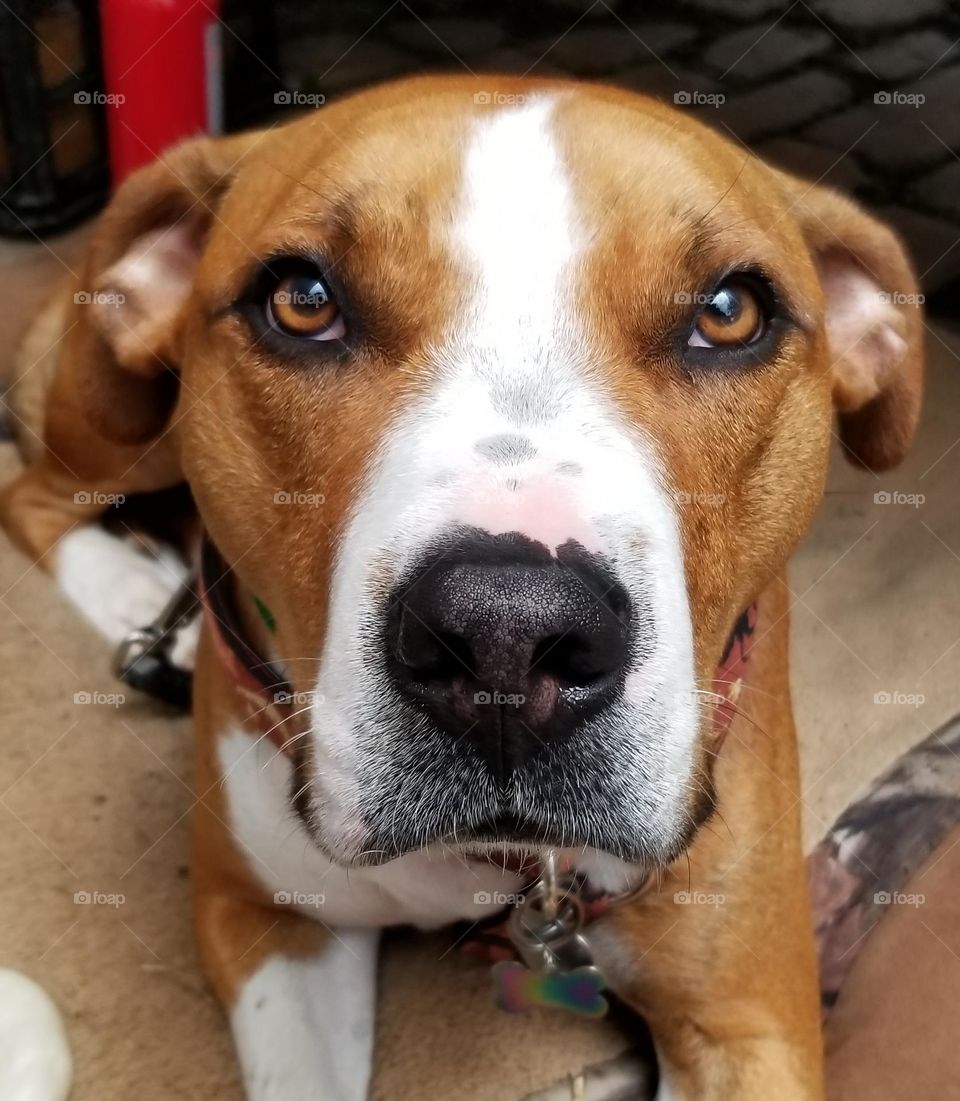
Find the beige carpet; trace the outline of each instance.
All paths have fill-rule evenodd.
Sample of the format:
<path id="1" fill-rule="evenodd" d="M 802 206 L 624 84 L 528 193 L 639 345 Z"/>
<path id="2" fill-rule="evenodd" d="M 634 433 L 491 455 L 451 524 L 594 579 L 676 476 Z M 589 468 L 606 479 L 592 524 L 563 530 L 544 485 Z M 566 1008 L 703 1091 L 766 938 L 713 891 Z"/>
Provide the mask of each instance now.
<path id="1" fill-rule="evenodd" d="M 18 967 L 43 983 L 62 1007 L 76 1058 L 75 1100 L 241 1098 L 227 1028 L 199 973 L 190 931 L 186 850 L 191 764 L 189 724 L 136 697 L 114 707 L 106 647 L 70 613 L 48 580 L 5 545 L 0 546 L 0 655 L 5 681 L 0 703 L 0 966 Z M 960 458 L 956 426 L 960 425 L 959 337 L 937 329 L 930 334 L 930 392 L 919 446 L 903 470 L 879 479 L 835 463 L 828 497 L 813 532 L 795 559 L 794 680 L 807 790 L 806 836 L 813 841 L 865 780 L 958 709 L 960 661 L 956 601 L 960 585 L 960 511 L 955 504 Z M 622 1048 L 623 1040 L 604 1026 L 588 1026 L 556 1017 L 520 1021 L 500 1014 L 490 1004 L 486 973 L 454 952 L 441 961 L 438 944 L 407 937 L 392 948 L 384 964 L 375 1097 L 380 1101 L 429 1098 L 510 1101 L 538 1084 Z M 0 349 L 9 349 L 11 334 L 59 264 L 39 246 L 0 250 Z M 921 506 L 874 503 L 876 493 L 924 494 Z M 15 469 L 13 447 L 0 444 L 0 479 Z M 114 896 L 115 905 L 76 903 L 77 892 Z M 68 258 L 76 242 L 53 245 Z"/>

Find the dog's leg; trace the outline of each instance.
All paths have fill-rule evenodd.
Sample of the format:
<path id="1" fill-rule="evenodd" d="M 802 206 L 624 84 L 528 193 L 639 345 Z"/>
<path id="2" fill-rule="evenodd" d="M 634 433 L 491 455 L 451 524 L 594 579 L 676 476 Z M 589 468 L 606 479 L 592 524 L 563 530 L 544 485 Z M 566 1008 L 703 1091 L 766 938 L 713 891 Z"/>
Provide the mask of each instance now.
<path id="1" fill-rule="evenodd" d="M 111 502 L 141 488 L 128 478 L 102 482 L 94 488 L 62 475 L 53 478 L 47 468 L 40 464 L 25 471 L 2 495 L 2 520 L 12 539 L 54 577 L 62 591 L 88 622 L 114 646 L 133 630 L 147 626 L 159 615 L 188 574 L 185 562 L 170 548 L 148 547 L 133 534 L 128 540 L 107 532 L 98 521 Z M 196 641 L 196 624 L 179 632 L 170 660 L 183 667 L 192 667 Z"/>
<path id="2" fill-rule="evenodd" d="M 657 1101 L 820 1101 L 824 1095 L 817 976 L 802 862 L 792 812 L 757 843 L 753 855 L 744 845 L 742 862 L 728 859 L 725 869 L 717 853 L 727 841 L 719 831 L 697 840 L 690 852 L 691 867 L 674 868 L 655 890 L 615 910 L 588 932 L 596 961 L 616 992 L 650 1027 L 661 1071 Z M 697 890 L 689 887 L 688 875 L 698 878 Z"/>
<path id="3" fill-rule="evenodd" d="M 199 895 L 195 914 L 200 948 L 207 974 L 228 1012 L 249 1101 L 365 1101 L 372 1061 L 377 935 L 375 930 L 329 930 L 308 918 L 238 898 Z"/>
<path id="4" fill-rule="evenodd" d="M 225 679 L 209 633 L 201 632 L 194 696 L 197 804 L 193 809 L 191 875 L 194 892 L 194 924 L 203 967 L 215 992 L 228 1013 L 250 1101 L 364 1101 L 371 1070 L 378 931 L 334 928 L 274 902 L 274 897 L 260 883 L 255 872 L 266 870 L 260 858 L 245 848 L 233 824 L 237 815 L 257 814 L 257 807 L 230 801 L 230 770 L 225 771 L 218 744 L 235 702 L 233 686 Z M 258 783 L 268 784 L 271 777 L 257 770 Z"/>
<path id="5" fill-rule="evenodd" d="M 628 1052 L 607 1061 L 590 1065 L 581 1072 L 553 1085 L 525 1096 L 521 1101 L 649 1101 L 653 1096 L 653 1086 L 654 1070 L 641 1055 Z"/>

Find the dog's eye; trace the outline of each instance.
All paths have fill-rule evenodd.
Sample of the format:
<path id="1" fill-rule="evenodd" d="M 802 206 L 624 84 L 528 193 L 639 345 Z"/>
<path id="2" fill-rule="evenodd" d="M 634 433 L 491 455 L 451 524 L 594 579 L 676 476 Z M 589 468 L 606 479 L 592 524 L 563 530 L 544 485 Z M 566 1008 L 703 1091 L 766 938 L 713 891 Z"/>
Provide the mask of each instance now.
<path id="1" fill-rule="evenodd" d="M 744 277 L 734 275 L 722 282 L 707 298 L 696 320 L 695 326 L 688 340 L 690 347 L 712 348 L 748 345 L 754 343 L 764 335 L 768 321 L 764 305 L 756 288 Z"/>
<path id="2" fill-rule="evenodd" d="M 285 275 L 277 281 L 268 298 L 266 305 L 267 318 L 271 327 L 291 337 L 322 341 L 341 339 L 345 336 L 346 328 L 342 315 L 323 277 L 316 270 L 305 268 Z"/>

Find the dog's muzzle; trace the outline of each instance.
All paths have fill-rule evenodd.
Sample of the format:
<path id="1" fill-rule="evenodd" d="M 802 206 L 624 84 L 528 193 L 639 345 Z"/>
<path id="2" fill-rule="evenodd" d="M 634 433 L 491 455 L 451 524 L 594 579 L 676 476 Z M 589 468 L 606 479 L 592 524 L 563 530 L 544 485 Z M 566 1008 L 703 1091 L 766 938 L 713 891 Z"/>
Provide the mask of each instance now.
<path id="1" fill-rule="evenodd" d="M 389 671 L 401 693 L 425 711 L 442 730 L 482 759 L 501 783 L 545 746 L 565 736 L 610 705 L 620 693 L 631 654 L 631 604 L 627 593 L 603 559 L 571 541 L 553 551 L 516 533 L 496 536 L 472 530 L 432 548 L 393 592 L 386 620 L 385 645 Z"/>

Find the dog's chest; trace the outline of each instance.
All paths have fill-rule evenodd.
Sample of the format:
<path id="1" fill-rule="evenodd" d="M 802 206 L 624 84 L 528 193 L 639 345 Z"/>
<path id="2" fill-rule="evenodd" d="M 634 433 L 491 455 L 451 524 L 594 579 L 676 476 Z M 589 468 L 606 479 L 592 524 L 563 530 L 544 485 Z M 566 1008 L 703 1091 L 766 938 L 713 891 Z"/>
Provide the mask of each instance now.
<path id="1" fill-rule="evenodd" d="M 455 854 L 429 851 L 410 854 L 380 867 L 344 868 L 329 861 L 316 846 L 289 803 L 291 767 L 286 757 L 272 744 L 233 727 L 218 738 L 219 760 L 229 826 L 254 878 L 278 905 L 289 906 L 328 925 L 376 927 L 406 923 L 429 930 L 460 920 L 476 920 L 502 909 L 521 885 L 518 877 L 495 866 L 464 860 Z"/>

